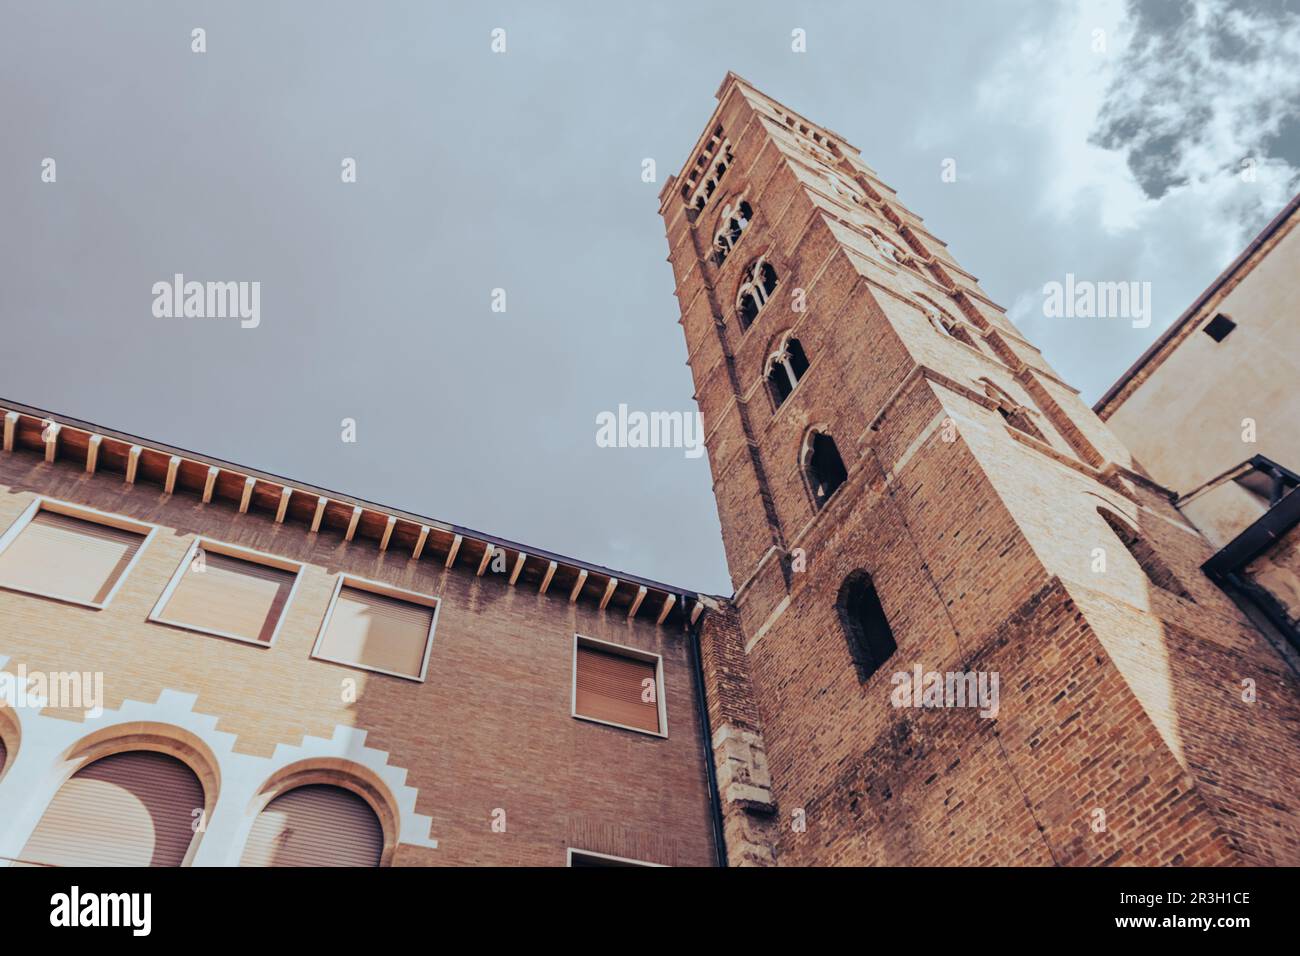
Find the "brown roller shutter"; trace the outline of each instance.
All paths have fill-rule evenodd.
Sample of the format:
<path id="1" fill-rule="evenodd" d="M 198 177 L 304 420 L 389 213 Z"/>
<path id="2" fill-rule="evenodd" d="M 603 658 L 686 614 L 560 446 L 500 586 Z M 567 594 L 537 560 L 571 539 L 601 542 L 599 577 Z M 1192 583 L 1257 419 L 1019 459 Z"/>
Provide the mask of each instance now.
<path id="1" fill-rule="evenodd" d="M 155 752 L 131 751 L 99 759 L 76 773 L 55 795 L 21 854 L 23 862 L 63 866 L 180 866 L 193 838 L 194 810 L 203 810 L 204 796 L 201 784 L 191 769 L 175 758 Z"/>
<path id="2" fill-rule="evenodd" d="M 433 618 L 433 608 L 345 585 L 340 590 L 317 651 L 318 655 L 336 661 L 351 663 L 417 678 L 421 676 Z"/>
<path id="3" fill-rule="evenodd" d="M 16 589 L 88 603 L 102 604 L 144 541 L 143 534 L 41 509 L 0 555 L 0 584 Z"/>
<path id="4" fill-rule="evenodd" d="M 643 680 L 656 680 L 656 663 L 579 645 L 577 653 L 575 711 L 580 715 L 653 732 L 660 732 L 658 706 L 656 701 L 643 702 Z"/>
<path id="5" fill-rule="evenodd" d="M 237 636 L 266 643 L 271 641 L 296 579 L 296 573 L 205 549 L 202 571 L 195 570 L 195 561 L 190 562 L 159 616 L 163 621 Z"/>
<path id="6" fill-rule="evenodd" d="M 329 785 L 307 785 L 289 791 L 273 799 L 259 815 L 250 833 L 241 861 L 242 866 L 269 867 L 273 866 L 374 867 L 379 865 L 383 847 L 382 827 L 371 807 L 361 797 L 343 788 Z"/>

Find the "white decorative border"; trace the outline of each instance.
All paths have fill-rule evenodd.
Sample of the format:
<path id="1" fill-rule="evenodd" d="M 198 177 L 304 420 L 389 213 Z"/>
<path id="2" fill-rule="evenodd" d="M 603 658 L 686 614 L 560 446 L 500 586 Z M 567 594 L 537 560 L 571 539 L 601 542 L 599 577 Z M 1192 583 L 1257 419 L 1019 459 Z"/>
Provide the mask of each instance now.
<path id="1" fill-rule="evenodd" d="M 303 762 L 342 761 L 363 769 L 380 782 L 398 824 L 394 843 L 436 849 L 439 843 L 430 836 L 431 818 L 415 812 L 418 790 L 406 784 L 407 770 L 388 763 L 388 753 L 365 745 L 366 731 L 338 724 L 331 739 L 306 735 L 299 745 L 278 744 L 270 758 L 234 752 L 237 735 L 217 730 L 218 716 L 194 711 L 197 695 L 164 688 L 153 705 L 133 700 L 81 723 L 49 717 L 32 708 L 13 708 L 9 712 L 17 717 L 21 739 L 9 751 L 4 775 L 0 780 L 0 868 L 17 858 L 59 787 L 88 760 L 78 752 L 83 741 L 118 726 L 125 736 L 147 730 L 165 735 L 170 728 L 182 732 L 174 738 L 181 744 L 195 738 L 209 750 L 219 779 L 214 804 L 188 861 L 193 866 L 237 866 L 258 811 L 275 795 L 267 785 L 278 773 Z M 0 656 L 0 669 L 9 658 Z"/>

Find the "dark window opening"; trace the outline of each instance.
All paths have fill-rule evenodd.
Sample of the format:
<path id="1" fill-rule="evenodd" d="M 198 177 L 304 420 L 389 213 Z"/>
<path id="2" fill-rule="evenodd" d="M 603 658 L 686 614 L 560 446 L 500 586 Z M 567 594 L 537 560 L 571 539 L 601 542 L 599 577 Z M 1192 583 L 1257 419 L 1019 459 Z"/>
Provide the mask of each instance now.
<path id="1" fill-rule="evenodd" d="M 828 435 L 817 433 L 813 437 L 807 465 L 808 476 L 816 505 L 820 510 L 847 478 L 847 471 L 833 439 Z"/>
<path id="2" fill-rule="evenodd" d="M 767 379 L 775 407 L 779 408 L 792 392 L 808 368 L 808 362 L 801 345 L 797 339 L 790 338 L 785 344 L 781 351 L 771 357 Z"/>
<path id="3" fill-rule="evenodd" d="M 1034 423 L 1026 412 L 1021 409 L 1009 409 L 1003 405 L 999 405 L 998 412 L 1011 427 L 1040 441 L 1047 443 L 1047 439 Z"/>
<path id="4" fill-rule="evenodd" d="M 1176 575 L 1160 557 L 1148 541 L 1136 533 L 1120 517 L 1105 509 L 1099 507 L 1097 511 L 1135 560 L 1151 582 L 1161 589 L 1193 602 L 1193 598 Z"/>
<path id="5" fill-rule="evenodd" d="M 837 602 L 837 608 L 847 643 L 860 682 L 865 682 L 898 648 L 878 595 L 869 575 L 863 571 L 856 571 L 847 578 L 841 587 Z"/>
<path id="6" fill-rule="evenodd" d="M 730 217 L 715 238 L 713 259 L 716 265 L 721 266 L 752 220 L 752 208 L 748 202 L 741 201 L 737 208 L 735 214 Z"/>
<path id="7" fill-rule="evenodd" d="M 1236 328 L 1236 323 L 1226 315 L 1219 313 L 1205 326 L 1204 331 L 1216 342 L 1221 342 Z"/>
<path id="8" fill-rule="evenodd" d="M 985 395 L 997 403 L 997 411 L 1009 426 L 1044 443 L 1050 443 L 1033 421 L 1028 411 L 1017 403 L 1009 395 L 987 380 L 984 380 Z"/>
<path id="9" fill-rule="evenodd" d="M 759 260 L 748 267 L 737 297 L 737 309 L 742 329 L 748 329 L 777 287 L 777 276 L 772 266 Z"/>

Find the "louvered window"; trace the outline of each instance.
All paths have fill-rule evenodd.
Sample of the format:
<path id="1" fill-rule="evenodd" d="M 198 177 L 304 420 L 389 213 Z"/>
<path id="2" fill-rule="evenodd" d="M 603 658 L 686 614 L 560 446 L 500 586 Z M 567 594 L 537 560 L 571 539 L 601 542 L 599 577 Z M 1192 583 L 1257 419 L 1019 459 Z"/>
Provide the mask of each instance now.
<path id="1" fill-rule="evenodd" d="M 257 867 L 375 867 L 380 865 L 383 846 L 383 834 L 379 820 L 368 803 L 355 793 L 337 786 L 313 784 L 292 789 L 274 798 L 256 818 L 239 865 Z"/>
<path id="2" fill-rule="evenodd" d="M 100 608 L 106 605 L 143 546 L 150 530 L 149 526 L 41 500 L 32 505 L 0 540 L 0 586 L 16 590 Z"/>
<path id="3" fill-rule="evenodd" d="M 150 751 L 130 751 L 101 758 L 81 769 L 58 790 L 20 854 L 21 863 L 32 865 L 97 867 L 106 866 L 137 866 L 174 867 L 182 864 L 196 835 L 193 825 L 204 809 L 204 791 L 198 778 L 188 766 L 172 756 Z"/>
<path id="4" fill-rule="evenodd" d="M 574 700 L 574 715 L 623 727 L 659 734 L 663 734 L 661 677 L 657 658 L 643 658 L 609 646 L 579 639 L 576 648 Z"/>
<path id="5" fill-rule="evenodd" d="M 322 629 L 314 654 L 317 658 L 418 680 L 423 680 L 436 617 L 437 600 L 431 597 L 365 584 L 345 577 L 341 582 Z"/>
<path id="6" fill-rule="evenodd" d="M 269 645 L 275 637 L 294 589 L 300 568 L 291 562 L 200 539 L 193 545 L 151 616 L 152 620 L 209 634 Z"/>

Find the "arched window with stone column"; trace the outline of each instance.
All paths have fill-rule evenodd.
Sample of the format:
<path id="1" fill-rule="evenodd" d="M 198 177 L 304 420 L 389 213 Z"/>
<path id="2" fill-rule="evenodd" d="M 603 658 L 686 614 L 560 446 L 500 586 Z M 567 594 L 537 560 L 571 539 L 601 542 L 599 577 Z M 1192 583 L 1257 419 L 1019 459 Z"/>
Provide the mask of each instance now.
<path id="1" fill-rule="evenodd" d="M 790 395 L 806 373 L 809 363 L 800 341 L 788 333 L 781 340 L 779 346 L 768 358 L 765 370 L 765 379 L 774 408 L 779 408 Z"/>
<path id="2" fill-rule="evenodd" d="M 714 237 L 713 256 L 715 264 L 720 266 L 731 252 L 753 220 L 753 209 L 750 203 L 742 198 L 727 205 L 719 218 L 719 225 Z"/>
<path id="3" fill-rule="evenodd" d="M 775 292 L 778 285 L 778 277 L 772 265 L 762 257 L 753 261 L 746 269 L 736 295 L 736 310 L 742 329 L 748 329 Z"/>

